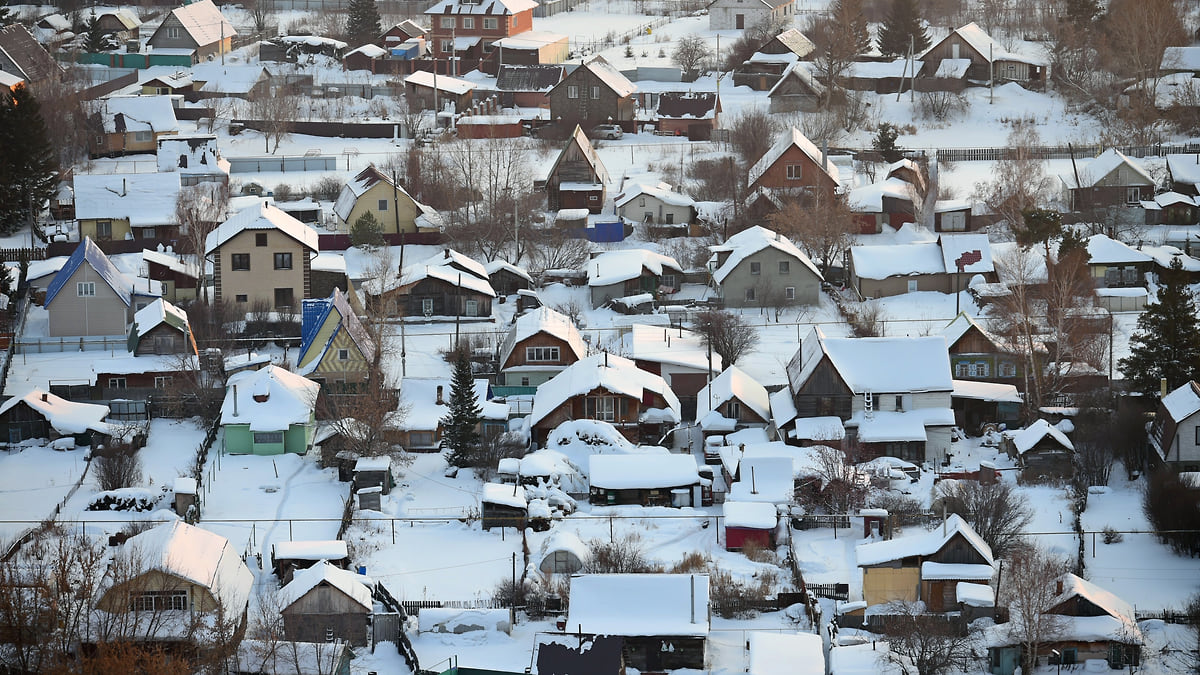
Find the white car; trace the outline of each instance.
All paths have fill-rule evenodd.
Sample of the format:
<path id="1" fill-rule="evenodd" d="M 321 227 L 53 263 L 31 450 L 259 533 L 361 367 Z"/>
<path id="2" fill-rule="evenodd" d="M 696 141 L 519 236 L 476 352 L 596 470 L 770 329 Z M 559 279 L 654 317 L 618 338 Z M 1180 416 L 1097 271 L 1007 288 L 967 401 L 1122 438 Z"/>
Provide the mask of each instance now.
<path id="1" fill-rule="evenodd" d="M 607 124 L 594 127 L 591 132 L 592 137 L 597 138 L 611 140 L 619 139 L 623 137 L 623 130 L 619 125 L 611 124 Z"/>

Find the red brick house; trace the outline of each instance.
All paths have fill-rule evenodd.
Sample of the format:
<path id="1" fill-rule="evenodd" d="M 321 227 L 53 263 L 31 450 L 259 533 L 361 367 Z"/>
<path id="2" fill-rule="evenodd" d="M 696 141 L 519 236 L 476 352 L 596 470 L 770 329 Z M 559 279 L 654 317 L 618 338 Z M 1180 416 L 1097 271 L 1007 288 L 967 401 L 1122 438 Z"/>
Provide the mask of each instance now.
<path id="1" fill-rule="evenodd" d="M 459 57 L 463 62 L 456 72 L 461 73 L 478 68 L 483 70 L 485 62 L 492 64 L 488 72 L 495 72 L 498 65 L 498 55 L 492 44 L 497 40 L 532 30 L 533 9 L 539 5 L 532 0 L 442 0 L 423 12 L 431 21 L 431 26 L 426 36 L 432 56 L 436 59 Z"/>
<path id="2" fill-rule="evenodd" d="M 837 168 L 814 143 L 793 126 L 750 168 L 747 183 L 751 191 L 761 188 L 768 188 L 780 195 L 811 199 L 819 195 L 821 199 L 830 200 L 838 189 L 840 180 Z"/>
<path id="3" fill-rule="evenodd" d="M 713 92 L 663 92 L 658 96 L 657 115 L 659 132 L 685 136 L 692 140 L 707 140 L 711 138 L 712 130 L 719 126 L 718 120 L 721 109 L 719 97 Z"/>

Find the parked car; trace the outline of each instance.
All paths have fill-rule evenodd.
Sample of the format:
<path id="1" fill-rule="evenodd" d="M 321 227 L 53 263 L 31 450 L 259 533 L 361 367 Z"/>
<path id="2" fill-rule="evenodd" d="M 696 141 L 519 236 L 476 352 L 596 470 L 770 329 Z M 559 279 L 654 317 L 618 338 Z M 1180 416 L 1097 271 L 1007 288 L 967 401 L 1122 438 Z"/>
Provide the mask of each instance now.
<path id="1" fill-rule="evenodd" d="M 623 130 L 619 125 L 613 124 L 607 124 L 594 127 L 591 132 L 592 137 L 602 139 L 613 140 L 622 138 L 623 134 Z"/>

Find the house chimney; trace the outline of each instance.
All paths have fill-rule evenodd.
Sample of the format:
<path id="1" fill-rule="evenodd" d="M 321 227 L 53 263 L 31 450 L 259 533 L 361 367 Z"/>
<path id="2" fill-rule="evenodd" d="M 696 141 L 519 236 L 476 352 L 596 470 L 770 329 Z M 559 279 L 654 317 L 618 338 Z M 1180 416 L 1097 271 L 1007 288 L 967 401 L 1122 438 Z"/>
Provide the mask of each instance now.
<path id="1" fill-rule="evenodd" d="M 238 410 L 238 406 L 237 385 L 233 385 L 233 417 L 239 416 Z"/>
<path id="2" fill-rule="evenodd" d="M 443 385 L 437 385 L 436 390 L 436 396 L 435 403 L 438 405 L 445 405 L 443 397 Z"/>
<path id="3" fill-rule="evenodd" d="M 1063 582 L 1061 577 L 1056 580 L 1056 595 L 1061 595 L 1063 592 Z"/>
<path id="4" fill-rule="evenodd" d="M 127 190 L 127 179 L 123 177 L 122 182 L 122 192 L 121 196 L 123 197 L 126 196 Z"/>
<path id="5" fill-rule="evenodd" d="M 41 394 L 41 398 L 42 402 L 48 402 L 48 393 L 44 392 Z"/>
<path id="6" fill-rule="evenodd" d="M 695 575 L 693 574 L 690 578 L 690 597 L 691 623 L 696 623 L 696 615 L 695 606 L 696 602 L 695 593 Z"/>

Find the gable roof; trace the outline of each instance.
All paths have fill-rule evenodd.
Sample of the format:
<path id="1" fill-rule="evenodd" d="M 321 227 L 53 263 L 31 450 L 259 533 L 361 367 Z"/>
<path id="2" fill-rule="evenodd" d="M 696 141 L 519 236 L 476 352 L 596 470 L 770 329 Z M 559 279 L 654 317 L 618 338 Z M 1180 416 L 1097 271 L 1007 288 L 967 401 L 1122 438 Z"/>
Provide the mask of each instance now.
<path id="1" fill-rule="evenodd" d="M 598 388 L 642 400 L 647 391 L 660 395 L 665 401 L 668 413 L 678 420 L 680 412 L 679 400 L 661 376 L 639 369 L 630 359 L 605 352 L 581 359 L 538 387 L 534 397 L 529 423 L 532 427 L 574 396 L 581 395 Z"/>
<path id="2" fill-rule="evenodd" d="M 801 82 L 804 86 L 812 91 L 819 96 L 823 96 L 825 92 L 825 86 L 816 80 L 806 65 L 798 61 L 788 65 L 778 80 L 771 88 L 768 92 L 768 98 L 774 97 L 777 91 L 790 79 L 795 79 Z"/>
<path id="3" fill-rule="evenodd" d="M 179 22 L 192 39 L 201 47 L 215 43 L 225 38 L 232 38 L 239 35 L 233 25 L 210 0 L 196 0 L 198 1 L 174 9 L 171 13 Z M 161 25 L 151 40 L 162 30 Z"/>
<path id="4" fill-rule="evenodd" d="M 533 279 L 525 269 L 501 259 L 498 258 L 482 265 L 488 278 L 497 273 L 503 271 L 507 272 L 522 278 L 532 283 Z"/>
<path id="5" fill-rule="evenodd" d="M 89 236 L 80 243 L 48 286 L 43 306 L 48 307 L 80 266 L 85 263 L 89 264 L 109 287 L 113 290 L 126 306 L 131 306 L 132 288 L 125 277 Z"/>
<path id="6" fill-rule="evenodd" d="M 336 286 L 328 299 L 303 299 L 302 304 L 302 339 L 297 358 L 298 364 L 306 361 L 305 357 L 309 350 L 315 348 L 320 349 L 320 354 L 296 370 L 300 375 L 306 375 L 314 371 L 340 332 L 344 330 L 369 364 L 375 354 L 375 343 L 350 305 L 348 299 Z M 332 331 L 324 344 L 313 344 L 323 325 L 332 317 L 338 322 L 337 327 Z"/>
<path id="7" fill-rule="evenodd" d="M 699 92 L 688 91 L 684 92 L 663 92 L 659 94 L 658 103 L 656 111 L 659 118 L 713 119 L 720 110 L 720 102 L 715 92 Z"/>
<path id="8" fill-rule="evenodd" d="M 176 205 L 181 189 L 180 174 L 176 172 L 164 173 L 155 172 L 136 174 L 78 174 L 73 177 L 73 184 L 77 219 L 127 219 L 131 227 L 147 226 L 159 226 L 174 223 Z"/>
<path id="9" fill-rule="evenodd" d="M 767 248 L 772 248 L 796 259 L 819 279 L 823 280 L 823 276 L 810 258 L 786 237 L 766 228 L 755 225 L 728 238 L 723 244 L 709 248 L 716 254 L 729 250 L 730 255 L 712 274 L 714 280 L 719 284 L 748 257 Z"/>
<path id="10" fill-rule="evenodd" d="M 710 368 L 709 351 L 703 337 L 698 333 L 680 328 L 667 330 L 665 327 L 638 323 L 631 326 L 621 339 L 622 354 L 636 361 L 673 365 L 708 372 Z M 711 357 L 711 373 L 719 373 L 722 368 L 721 356 L 712 352 Z"/>
<path id="11" fill-rule="evenodd" d="M 673 258 L 647 249 L 638 248 L 603 252 L 590 259 L 587 264 L 588 286 L 605 286 L 640 277 L 644 268 L 656 276 L 661 276 L 665 271 L 672 270 L 682 274 L 682 269 Z"/>
<path id="12" fill-rule="evenodd" d="M 339 590 L 357 604 L 369 611 L 373 609 L 372 593 L 366 584 L 367 577 L 335 566 L 323 559 L 310 567 L 295 571 L 291 582 L 279 589 L 278 594 L 281 609 L 286 609 L 299 600 L 316 587 L 325 584 Z"/>
<path id="13" fill-rule="evenodd" d="M 135 351 L 141 337 L 145 336 L 149 331 L 163 323 L 184 334 L 193 354 L 198 352 L 191 332 L 187 314 L 181 309 L 162 298 L 158 298 L 142 309 L 135 313 L 128 344 L 129 351 Z"/>
<path id="14" fill-rule="evenodd" d="M 600 55 L 596 54 L 586 59 L 579 67 L 588 71 L 619 98 L 625 98 L 637 90 L 637 85 L 632 82 Z"/>
<path id="15" fill-rule="evenodd" d="M 546 176 L 553 176 L 566 155 L 572 146 L 576 146 L 584 159 L 591 167 L 599 182 L 603 184 L 608 183 L 610 179 L 608 172 L 586 135 L 578 124 L 548 172 Z"/>
<path id="16" fill-rule="evenodd" d="M 766 389 L 756 380 L 735 365 L 730 365 L 697 393 L 696 419 L 699 419 L 725 402 L 735 398 L 748 407 L 765 421 L 771 421 L 771 399 Z M 711 392 L 712 407 L 708 406 Z"/>
<path id="17" fill-rule="evenodd" d="M 1103 179 L 1123 165 L 1127 166 L 1131 169 L 1149 185 L 1153 186 L 1156 182 L 1140 164 L 1114 148 L 1109 148 L 1080 168 L 1078 182 L 1073 172 L 1061 174 L 1060 178 L 1067 187 L 1072 189 L 1079 188 L 1094 187 Z"/>
<path id="18" fill-rule="evenodd" d="M 784 46 L 792 53 L 802 58 L 815 50 L 815 44 L 799 30 L 794 28 L 791 28 L 776 35 L 772 40 Z"/>
<path id="19" fill-rule="evenodd" d="M 979 332 L 997 348 L 1003 348 L 1003 341 L 996 335 L 985 328 L 973 317 L 961 311 L 941 332 L 946 339 L 947 349 L 951 348 L 973 328 Z"/>
<path id="20" fill-rule="evenodd" d="M 916 58 L 924 59 L 926 55 L 934 52 L 939 46 L 953 35 L 957 35 L 985 60 L 993 62 L 1000 61 L 1012 61 L 1037 66 L 1047 66 L 1048 62 L 1044 58 L 1011 52 L 1004 47 L 987 33 L 975 22 L 971 22 L 955 30 L 946 38 L 933 45 Z"/>
<path id="21" fill-rule="evenodd" d="M 484 0 L 480 2 L 472 2 L 465 0 L 442 0 L 424 11 L 425 15 L 462 14 L 511 15 L 538 7 L 538 3 L 533 0 Z"/>
<path id="22" fill-rule="evenodd" d="M 966 540 L 986 561 L 988 565 L 995 565 L 990 547 L 962 517 L 957 514 L 952 514 L 939 526 L 930 532 L 884 541 L 859 544 L 856 548 L 857 562 L 859 566 L 871 566 L 917 556 L 928 556 L 934 554 L 957 535 L 961 534 Z"/>
<path id="23" fill-rule="evenodd" d="M 505 64 L 501 67 L 496 79 L 495 88 L 500 91 L 525 92 L 548 92 L 562 79 L 564 70 L 563 65 L 551 64 L 523 65 Z"/>
<path id="24" fill-rule="evenodd" d="M 485 266 L 474 259 L 451 248 L 443 248 L 440 252 L 423 261 L 423 264 L 434 266 L 445 266 L 460 269 L 484 280 L 489 280 L 489 275 Z"/>
<path id="25" fill-rule="evenodd" d="M 1019 455 L 1023 455 L 1048 436 L 1065 449 L 1073 451 L 1073 445 L 1063 432 L 1043 419 L 1038 419 L 1023 429 L 1005 432 Z"/>
<path id="26" fill-rule="evenodd" d="M 105 133 L 123 133 L 141 131 L 160 133 L 179 131 L 179 125 L 171 97 L 166 95 L 150 95 L 148 96 L 115 96 L 96 101 L 91 107 L 100 117 Z"/>
<path id="27" fill-rule="evenodd" d="M 906 337 L 827 338 L 820 327 L 814 327 L 801 344 L 787 365 L 787 375 L 793 392 L 797 392 L 813 373 L 823 357 L 828 357 L 831 364 L 853 394 L 861 394 L 866 392 L 891 393 L 944 391 L 952 393 L 953 387 L 948 351 L 943 336 Z"/>
<path id="28" fill-rule="evenodd" d="M 621 207 L 630 202 L 635 198 L 642 195 L 651 196 L 669 205 L 678 206 L 693 206 L 695 202 L 691 197 L 685 194 L 674 192 L 669 184 L 665 182 L 660 182 L 655 185 L 636 183 L 626 188 L 614 198 L 614 206 Z"/>
<path id="29" fill-rule="evenodd" d="M 20 71 L 12 74 L 17 75 L 28 82 L 37 82 L 61 76 L 64 70 L 46 50 L 37 41 L 31 32 L 21 23 L 13 23 L 0 29 L 0 52 Z"/>
<path id="30" fill-rule="evenodd" d="M 1102 234 L 1097 234 L 1089 237 L 1087 241 L 1088 264 L 1123 264 L 1152 262 L 1153 258 L 1148 254 L 1133 248 L 1124 243 Z"/>
<path id="31" fill-rule="evenodd" d="M 381 171 L 372 163 L 365 168 L 344 184 L 333 207 L 335 213 L 341 220 L 346 221 L 349 217 L 359 197 L 380 182 L 394 187 L 399 193 L 411 199 L 410 195 L 399 182 L 394 183 L 388 175 Z"/>
<path id="32" fill-rule="evenodd" d="M 823 168 L 821 161 L 821 152 L 797 127 L 791 127 L 789 131 L 785 132 L 767 152 L 752 166 L 748 174 L 748 185 L 754 184 L 770 167 L 774 165 L 787 150 L 794 146 L 800 149 L 809 159 L 826 173 L 832 180 L 836 184 L 840 183 L 838 168 L 827 158 Z"/>
<path id="33" fill-rule="evenodd" d="M 227 379 L 227 392 L 221 407 L 221 424 L 249 424 L 251 431 L 285 431 L 291 424 L 307 424 L 310 420 L 320 386 L 316 383 L 300 375 L 270 364 L 258 370 L 238 372 Z M 254 397 L 266 395 L 267 399 L 261 402 L 256 401 Z"/>
<path id="34" fill-rule="evenodd" d="M 123 545 L 123 549 L 131 558 L 137 572 L 159 571 L 209 589 L 225 610 L 233 616 L 238 616 L 246 607 L 254 580 L 253 575 L 225 537 L 178 520 L 148 530 L 132 537 Z"/>
<path id="35" fill-rule="evenodd" d="M 313 251 L 318 251 L 318 236 L 315 230 L 284 211 L 264 200 L 251 207 L 244 209 L 224 222 L 207 235 L 205 243 L 205 253 L 209 254 L 244 230 L 262 230 L 277 229 Z"/>
<path id="36" fill-rule="evenodd" d="M 1181 422 L 1200 410 L 1200 386 L 1194 381 L 1190 381 L 1171 392 L 1161 400 L 1161 405 L 1175 422 Z"/>
<path id="37" fill-rule="evenodd" d="M 945 270 L 949 273 L 958 271 L 957 260 L 964 259 L 964 265 L 961 271 L 965 274 L 990 273 L 995 271 L 988 235 L 984 234 L 941 234 L 938 240 Z M 979 259 L 973 259 L 977 253 Z"/>
<path id="38" fill-rule="evenodd" d="M 185 275 L 195 278 L 199 276 L 199 265 L 189 259 L 185 259 L 178 254 L 169 252 L 147 249 L 143 249 L 142 254 L 144 262 L 165 267 L 176 273 Z"/>
<path id="39" fill-rule="evenodd" d="M 530 337 L 543 333 L 563 340 L 577 359 L 585 358 L 587 351 L 587 346 L 574 323 L 566 316 L 555 310 L 543 305 L 518 317 L 506 336 L 499 363 L 504 365 L 517 345 Z"/>
<path id="40" fill-rule="evenodd" d="M 1076 597 L 1083 598 L 1112 617 L 1132 622 L 1136 620 L 1133 606 L 1113 593 L 1102 588 L 1072 573 L 1065 573 L 1053 581 L 1056 583 L 1061 582 L 1063 591 L 1048 603 L 1050 607 L 1055 607 L 1072 598 Z"/>
<path id="41" fill-rule="evenodd" d="M 111 431 L 107 423 L 103 421 L 110 412 L 109 406 L 69 401 L 40 389 L 36 388 L 21 396 L 11 397 L 0 406 L 0 415 L 22 402 L 43 416 L 55 431 L 64 435 L 83 434 L 89 430 L 108 435 Z"/>
<path id="42" fill-rule="evenodd" d="M 620 636 L 706 636 L 709 628 L 709 579 L 708 575 L 682 574 L 590 574 L 572 577 L 567 625 L 586 633 Z"/>

